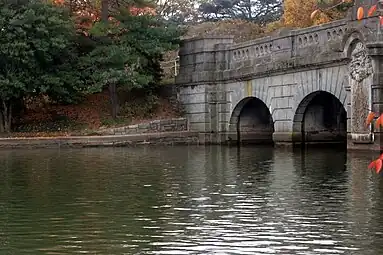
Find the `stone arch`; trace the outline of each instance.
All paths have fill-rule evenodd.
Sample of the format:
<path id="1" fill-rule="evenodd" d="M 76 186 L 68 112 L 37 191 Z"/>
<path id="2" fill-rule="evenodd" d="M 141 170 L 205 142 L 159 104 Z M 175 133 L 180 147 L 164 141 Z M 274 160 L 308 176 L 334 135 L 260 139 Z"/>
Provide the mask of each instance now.
<path id="1" fill-rule="evenodd" d="M 242 143 L 272 143 L 272 135 L 274 131 L 274 125 L 271 113 L 269 109 L 265 103 L 260 99 L 256 97 L 250 96 L 240 100 L 234 108 L 232 112 L 229 125 L 229 129 L 230 133 L 229 140 L 234 141 L 232 140 Z"/>
<path id="2" fill-rule="evenodd" d="M 293 121 L 293 126 L 294 142 L 307 143 L 338 142 L 345 142 L 347 138 L 347 113 L 343 102 L 340 101 L 338 97 L 331 93 L 324 91 L 316 91 L 307 95 L 299 104 L 296 109 Z"/>
<path id="3" fill-rule="evenodd" d="M 314 70 L 307 72 L 303 75 L 301 74 L 296 80 L 299 85 L 297 87 L 295 91 L 297 92 L 293 97 L 292 114 L 297 113 L 298 108 L 303 101 L 311 94 L 318 91 L 328 92 L 337 98 L 345 108 L 350 100 L 349 93 L 346 89 L 349 83 L 348 70 L 347 66 L 336 66 L 327 68 Z"/>
<path id="4" fill-rule="evenodd" d="M 352 29 L 347 32 L 342 39 L 341 48 L 343 51 L 343 55 L 348 58 L 350 58 L 351 54 L 351 52 L 353 49 L 355 44 L 359 42 L 365 43 L 363 42 L 367 41 L 365 39 L 365 35 L 360 31 L 356 29 Z"/>

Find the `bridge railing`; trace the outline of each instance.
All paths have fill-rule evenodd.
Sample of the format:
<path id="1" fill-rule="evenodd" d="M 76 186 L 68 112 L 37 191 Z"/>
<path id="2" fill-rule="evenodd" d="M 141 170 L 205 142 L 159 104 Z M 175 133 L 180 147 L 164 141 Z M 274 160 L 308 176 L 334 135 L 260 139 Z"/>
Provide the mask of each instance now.
<path id="1" fill-rule="evenodd" d="M 285 34 L 281 34 L 277 36 L 270 36 L 242 43 L 234 44 L 233 37 L 228 36 L 214 37 L 202 37 L 185 40 L 179 52 L 179 71 L 175 82 L 180 84 L 200 82 L 214 82 L 220 80 L 238 79 L 256 75 L 263 75 L 275 71 L 282 71 L 286 69 L 307 65 L 324 63 L 336 60 L 341 60 L 343 56 L 341 50 L 341 43 L 348 27 L 348 20 L 340 20 L 334 22 L 319 26 L 296 30 L 291 30 Z"/>
<path id="2" fill-rule="evenodd" d="M 320 51 L 323 52 L 327 50 L 335 43 L 340 43 L 347 29 L 345 20 L 339 21 L 320 26 L 304 29 L 290 31 L 288 35 L 273 37 L 267 37 L 243 43 L 230 45 L 227 50 L 228 65 L 229 69 L 239 69 L 244 67 L 260 65 L 270 63 L 274 61 L 288 59 L 301 56 L 305 57 L 309 54 Z"/>

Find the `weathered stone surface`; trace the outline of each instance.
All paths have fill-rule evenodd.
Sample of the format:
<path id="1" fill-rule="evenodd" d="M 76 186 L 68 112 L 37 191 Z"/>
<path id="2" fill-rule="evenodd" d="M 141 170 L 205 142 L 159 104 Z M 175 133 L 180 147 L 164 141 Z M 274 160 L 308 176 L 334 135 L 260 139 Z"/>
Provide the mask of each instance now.
<path id="1" fill-rule="evenodd" d="M 172 119 L 154 120 L 150 122 L 116 128 L 106 129 L 97 132 L 102 135 L 122 135 L 135 134 L 148 133 L 163 132 L 184 131 L 188 131 L 188 122 L 186 118 L 174 118 Z"/>
<path id="2" fill-rule="evenodd" d="M 185 108 L 190 130 L 205 133 L 210 142 L 224 142 L 229 140 L 238 139 L 239 134 L 263 132 L 266 122 L 258 123 L 253 121 L 262 119 L 261 116 L 268 113 L 272 120 L 272 130 L 267 132 L 275 142 L 300 142 L 304 140 L 330 140 L 357 137 L 354 142 L 371 139 L 371 129 L 364 124 L 365 117 L 372 108 L 383 110 L 383 96 L 380 87 L 383 82 L 383 50 L 383 41 L 377 32 L 379 18 L 373 17 L 365 20 L 364 25 L 356 21 L 350 18 L 320 26 L 290 31 L 275 37 L 267 37 L 248 42 L 237 44 L 232 44 L 232 38 L 197 38 L 185 42 L 180 52 L 180 69 L 177 78 L 179 100 Z M 263 104 L 247 110 L 248 104 L 254 97 Z M 321 103 L 318 97 L 328 100 Z"/>

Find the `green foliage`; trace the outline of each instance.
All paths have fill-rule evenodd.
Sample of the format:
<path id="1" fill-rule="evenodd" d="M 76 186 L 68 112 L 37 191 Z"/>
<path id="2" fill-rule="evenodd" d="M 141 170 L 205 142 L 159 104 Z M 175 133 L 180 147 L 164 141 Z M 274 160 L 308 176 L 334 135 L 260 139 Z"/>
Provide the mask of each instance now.
<path id="1" fill-rule="evenodd" d="M 97 44 L 97 46 L 88 57 L 89 72 L 93 73 L 92 79 L 98 86 L 103 87 L 114 84 L 119 88 L 128 91 L 135 88 L 147 88 L 159 81 L 161 76 L 159 63 L 163 53 L 169 50 L 174 49 L 178 46 L 180 36 L 183 32 L 176 27 L 169 24 L 157 16 L 145 15 L 134 16 L 122 10 L 112 16 L 116 21 L 108 25 L 101 22 L 96 24 L 91 31 L 92 36 Z"/>
<path id="2" fill-rule="evenodd" d="M 117 11 L 112 14 L 114 22 L 108 23 L 96 23 L 90 32 L 90 36 L 83 34 L 77 34 L 74 22 L 66 8 L 53 5 L 41 0 L 0 0 L 0 72 L 0 131 L 9 131 L 16 102 L 22 102 L 23 99 L 40 95 L 46 95 L 55 102 L 64 103 L 74 103 L 85 94 L 98 92 L 106 86 L 112 85 L 127 92 L 134 88 L 150 89 L 161 80 L 161 69 L 159 64 L 163 53 L 178 46 L 181 30 L 156 16 L 146 15 L 133 16 L 127 11 Z"/>
<path id="3" fill-rule="evenodd" d="M 16 5 L 12 2 L 2 0 L 0 14 L 0 43 L 3 47 L 0 47 L 0 100 L 5 101 L 17 99 L 27 95 L 45 93 L 59 100 L 68 101 L 72 101 L 74 94 L 86 90 L 81 79 L 81 73 L 77 71 L 77 66 L 79 61 L 76 46 L 73 39 L 76 36 L 73 23 L 65 9 L 38 1 L 26 1 L 25 3 Z"/>
<path id="4" fill-rule="evenodd" d="M 129 125 L 130 123 L 130 119 L 120 117 L 118 118 L 106 118 L 101 120 L 101 125 L 105 127 L 114 127 L 124 125 Z"/>
<path id="5" fill-rule="evenodd" d="M 199 6 L 199 10 L 203 16 L 204 20 L 212 20 L 214 21 L 228 19 L 241 19 L 251 21 L 259 24 L 263 24 L 275 21 L 281 17 L 282 11 L 282 0 L 207 0 L 202 2 Z"/>

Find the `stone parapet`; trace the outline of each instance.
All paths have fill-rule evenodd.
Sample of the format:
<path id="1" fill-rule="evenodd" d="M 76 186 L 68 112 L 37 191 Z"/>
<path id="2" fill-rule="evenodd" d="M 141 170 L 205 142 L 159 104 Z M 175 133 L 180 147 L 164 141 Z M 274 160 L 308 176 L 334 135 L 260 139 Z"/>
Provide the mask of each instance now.
<path id="1" fill-rule="evenodd" d="M 234 44 L 233 37 L 201 37 L 185 40 L 179 52 L 180 60 L 180 67 L 179 74 L 176 78 L 176 83 L 180 85 L 186 85 L 238 80 L 246 80 L 258 77 L 268 76 L 272 74 L 319 66 L 348 61 L 348 53 L 343 51 L 346 38 L 356 30 L 363 34 L 364 38 L 370 42 L 375 41 L 378 19 L 374 17 L 367 19 L 362 22 L 352 21 L 346 19 L 318 26 L 296 30 L 292 30 L 282 35 L 270 36 L 246 42 Z"/>

